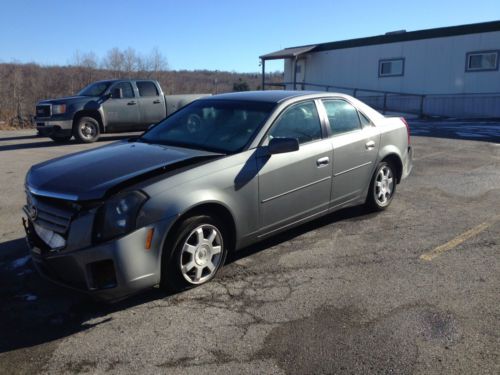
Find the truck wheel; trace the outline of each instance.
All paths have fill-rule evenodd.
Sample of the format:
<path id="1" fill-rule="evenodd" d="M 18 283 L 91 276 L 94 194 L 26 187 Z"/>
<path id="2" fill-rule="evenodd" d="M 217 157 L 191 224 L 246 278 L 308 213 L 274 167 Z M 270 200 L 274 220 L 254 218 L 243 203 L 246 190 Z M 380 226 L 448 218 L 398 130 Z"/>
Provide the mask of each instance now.
<path id="1" fill-rule="evenodd" d="M 162 263 L 161 283 L 161 287 L 166 290 L 172 292 L 179 292 L 206 283 L 212 279 L 223 265 L 227 254 L 226 242 L 228 241 L 228 234 L 223 224 L 217 218 L 204 215 L 191 217 L 185 220 L 180 226 L 173 239 L 173 247 L 170 249 L 166 248 Z"/>
<path id="2" fill-rule="evenodd" d="M 54 142 L 59 143 L 63 143 L 67 142 L 71 139 L 72 135 L 51 135 L 50 137 Z"/>
<path id="3" fill-rule="evenodd" d="M 100 134 L 100 130 L 98 121 L 92 117 L 84 116 L 79 119 L 75 125 L 73 130 L 74 134 L 76 140 L 82 143 L 90 143 L 94 142 L 98 140 Z"/>
<path id="4" fill-rule="evenodd" d="M 392 164 L 387 162 L 380 162 L 372 178 L 365 205 L 370 211 L 380 211 L 386 209 L 392 201 L 396 190 L 396 183 L 395 170 Z"/>

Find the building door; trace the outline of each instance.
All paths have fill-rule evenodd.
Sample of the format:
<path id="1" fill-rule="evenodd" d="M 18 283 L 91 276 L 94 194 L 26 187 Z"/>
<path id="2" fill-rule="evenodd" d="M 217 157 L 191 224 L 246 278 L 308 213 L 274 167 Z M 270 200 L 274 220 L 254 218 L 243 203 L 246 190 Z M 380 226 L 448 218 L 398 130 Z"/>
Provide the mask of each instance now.
<path id="1" fill-rule="evenodd" d="M 305 88 L 304 86 L 305 80 L 306 60 L 307 59 L 299 59 L 296 64 L 296 89 L 299 90 L 304 90 Z"/>

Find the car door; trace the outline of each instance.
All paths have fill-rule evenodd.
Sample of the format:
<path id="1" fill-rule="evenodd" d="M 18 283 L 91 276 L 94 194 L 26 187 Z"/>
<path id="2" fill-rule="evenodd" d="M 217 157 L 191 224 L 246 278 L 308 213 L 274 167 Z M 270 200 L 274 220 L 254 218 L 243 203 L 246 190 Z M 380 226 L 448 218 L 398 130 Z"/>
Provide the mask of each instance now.
<path id="1" fill-rule="evenodd" d="M 112 93 L 121 88 L 122 97 L 111 97 L 102 104 L 106 119 L 107 129 L 115 131 L 129 131 L 133 125 L 139 121 L 139 110 L 135 96 L 134 91 L 130 82 L 118 82 L 110 87 L 109 92 Z"/>
<path id="2" fill-rule="evenodd" d="M 136 81 L 139 95 L 138 101 L 139 101 L 141 117 L 141 121 L 137 128 L 144 129 L 150 125 L 156 123 L 165 118 L 166 114 L 165 99 L 153 81 Z"/>
<path id="3" fill-rule="evenodd" d="M 330 137 L 333 148 L 333 173 L 331 197 L 331 209 L 357 199 L 358 199 L 370 182 L 377 158 L 380 136 L 378 131 L 366 116 L 362 114 L 350 103 L 342 99 L 323 99 L 322 101 L 328 120 Z"/>
<path id="4" fill-rule="evenodd" d="M 329 140 L 323 138 L 324 132 L 320 120 L 315 102 L 311 100 L 294 104 L 284 110 L 272 126 L 265 139 L 264 145 L 271 139 L 275 137 L 296 138 L 299 142 L 299 150 L 280 154 L 271 155 L 264 153 L 257 158 L 259 173 L 259 195 L 261 236 L 327 210 L 330 197 L 332 171 L 330 162 L 332 157 L 332 146 Z"/>

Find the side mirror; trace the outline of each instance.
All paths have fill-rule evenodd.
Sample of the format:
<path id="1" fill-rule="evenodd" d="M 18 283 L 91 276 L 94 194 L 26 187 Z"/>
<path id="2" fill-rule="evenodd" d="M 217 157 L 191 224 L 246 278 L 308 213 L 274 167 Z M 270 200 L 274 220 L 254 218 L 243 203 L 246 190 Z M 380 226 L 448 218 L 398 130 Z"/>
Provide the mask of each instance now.
<path id="1" fill-rule="evenodd" d="M 122 88 L 114 88 L 111 93 L 111 98 L 115 99 L 119 99 L 123 98 L 123 93 Z"/>
<path id="2" fill-rule="evenodd" d="M 270 154 L 277 154 L 291 152 L 299 150 L 299 141 L 295 138 L 272 138 L 269 143 L 268 148 Z"/>

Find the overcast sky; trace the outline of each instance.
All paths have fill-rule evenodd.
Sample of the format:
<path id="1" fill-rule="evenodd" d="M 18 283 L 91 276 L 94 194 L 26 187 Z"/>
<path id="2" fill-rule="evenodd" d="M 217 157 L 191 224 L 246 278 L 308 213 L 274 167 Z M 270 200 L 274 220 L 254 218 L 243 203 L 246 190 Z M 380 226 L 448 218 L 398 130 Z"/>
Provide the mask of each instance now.
<path id="1" fill-rule="evenodd" d="M 331 1 L 217 0 L 139 0 L 87 0 L 83 1 L 53 0 L 36 1 L 8 0 L 2 2 L 0 13 L 0 62 L 34 62 L 44 65 L 65 65 L 71 62 L 76 50 L 82 53 L 91 51 L 102 58 L 110 48 L 116 47 L 123 49 L 131 47 L 140 53 L 147 54 L 156 46 L 167 59 L 171 69 L 202 69 L 253 72 L 260 71 L 258 56 L 287 47 L 383 34 L 388 31 L 404 29 L 409 31 L 446 26 L 500 20 L 500 0 L 453 1 L 423 0 Z M 269 66 L 273 70 L 282 69 L 282 61 Z"/>

